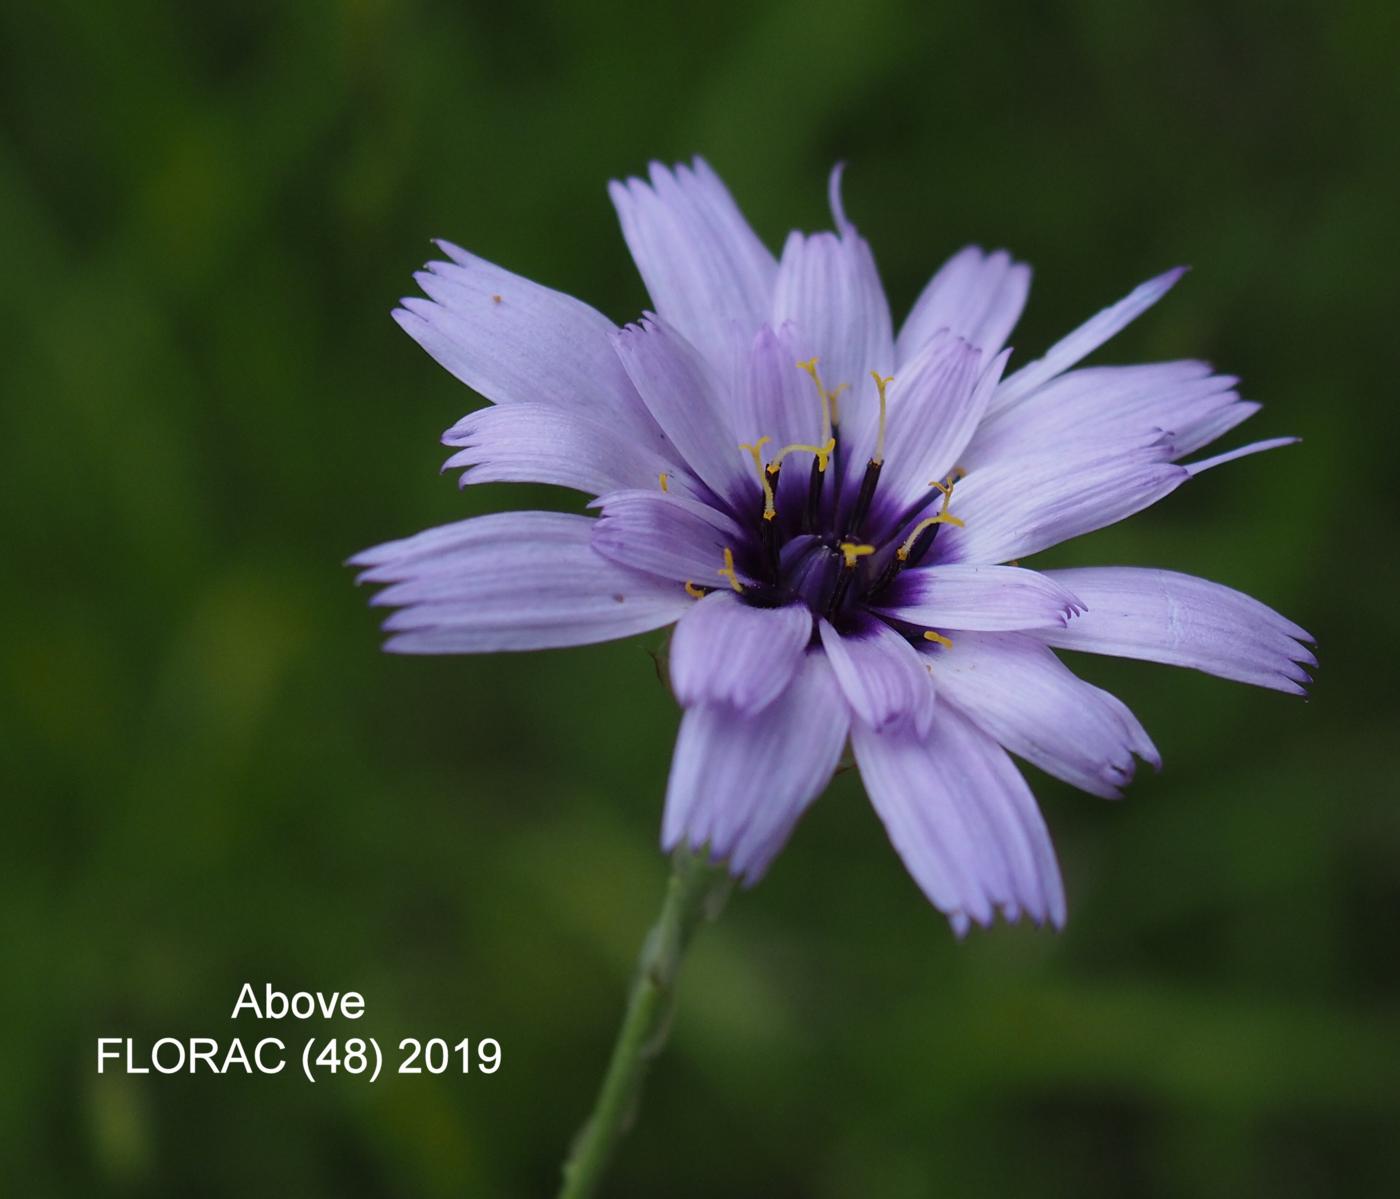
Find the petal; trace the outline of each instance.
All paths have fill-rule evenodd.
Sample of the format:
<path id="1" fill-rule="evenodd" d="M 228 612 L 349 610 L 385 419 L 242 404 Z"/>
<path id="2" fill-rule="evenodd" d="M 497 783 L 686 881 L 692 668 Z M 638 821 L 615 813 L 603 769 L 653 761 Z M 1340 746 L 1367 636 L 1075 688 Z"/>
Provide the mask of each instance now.
<path id="1" fill-rule="evenodd" d="M 747 458 L 734 434 L 719 379 L 698 352 L 676 331 L 659 318 L 653 317 L 620 330 L 613 338 L 619 358 L 657 424 L 692 471 L 718 495 L 731 498 L 759 490 L 757 480 L 746 473 Z"/>
<path id="2" fill-rule="evenodd" d="M 765 436 L 771 438 L 770 454 L 791 443 L 817 443 L 822 426 L 822 404 L 813 387 L 809 376 L 796 366 L 801 354 L 792 324 L 787 324 L 777 330 L 765 323 L 754 338 L 735 392 L 734 429 L 740 440 L 752 443 Z"/>
<path id="3" fill-rule="evenodd" d="M 374 605 L 400 607 L 383 627 L 398 634 L 384 646 L 388 651 L 410 653 L 459 653 L 540 649 L 610 640 L 664 626 L 686 613 L 693 603 L 675 584 L 621 568 L 595 552 L 589 544 L 594 521 L 583 516 L 538 512 L 509 512 L 477 517 L 366 550 L 350 561 L 365 568 L 358 581 L 393 584 L 374 597 Z"/>
<path id="4" fill-rule="evenodd" d="M 877 731 L 893 727 L 912 727 L 919 736 L 926 732 L 933 715 L 934 691 L 924 657 L 901 635 L 878 619 L 863 617 L 853 630 L 841 634 L 824 618 L 819 624 L 822 644 L 830 660 L 833 671 L 856 717 Z"/>
<path id="5" fill-rule="evenodd" d="M 617 422 L 606 414 L 578 406 L 570 408 L 532 401 L 520 401 L 506 405 L 491 406 L 469 413 L 443 435 L 444 444 L 459 448 L 444 464 L 443 470 L 466 467 L 461 484 L 504 481 L 546 483 L 572 488 L 594 495 L 626 488 L 657 486 L 660 473 L 667 473 L 676 488 L 684 484 L 677 466 L 662 453 L 670 448 L 657 431 L 655 447 L 636 439 L 619 436 Z"/>
<path id="6" fill-rule="evenodd" d="M 650 185 L 636 178 L 610 184 L 609 191 L 618 213 L 623 234 L 657 312 L 705 355 L 716 369 L 728 369 L 736 325 L 746 339 L 768 316 L 778 264 L 751 229 L 727 189 L 706 162 L 697 158 L 692 166 L 678 165 L 672 171 L 654 161 L 650 167 Z"/>
<path id="7" fill-rule="evenodd" d="M 852 733 L 855 752 L 868 792 L 909 872 L 933 902 L 952 917 L 961 914 L 986 921 L 991 913 L 978 896 L 996 904 L 1011 921 L 1024 911 L 1037 921 L 1063 926 L 1065 911 L 1063 886 L 1048 832 L 1030 790 L 1010 759 L 993 740 L 955 712 L 943 711 L 925 740 L 858 729 Z"/>
<path id="8" fill-rule="evenodd" d="M 922 740 L 906 729 L 879 733 L 856 721 L 851 728 L 851 742 L 866 792 L 907 870 L 931 902 L 948 916 L 961 936 L 968 920 L 990 924 L 996 903 L 1010 901 L 1009 886 L 1003 863 L 979 844 L 955 796 L 955 786 L 934 766 Z"/>
<path id="9" fill-rule="evenodd" d="M 929 493 L 930 480 L 945 478 L 977 428 L 1005 360 L 1001 359 L 984 377 L 980 372 L 981 354 L 977 348 L 947 332 L 932 337 L 920 354 L 897 372 L 887 389 L 888 423 L 886 458 L 879 485 L 883 493 L 894 498 L 900 511 Z"/>
<path id="10" fill-rule="evenodd" d="M 1029 266 L 1014 262 L 1004 249 L 986 255 L 978 246 L 968 246 L 946 262 L 926 285 L 901 328 L 896 342 L 896 369 L 903 369 L 940 330 L 948 330 L 981 349 L 985 361 L 998 355 L 1025 306 L 1031 275 Z"/>
<path id="11" fill-rule="evenodd" d="M 1057 446 L 1093 440 L 1109 440 L 1169 433 L 1174 458 L 1194 451 L 1254 414 L 1260 405 L 1241 400 L 1235 389 L 1238 379 L 1213 374 L 1208 364 L 1193 360 L 1122 367 L 1096 367 L 1071 371 L 1042 386 L 1017 403 L 1002 408 L 979 427 L 964 460 L 967 467 L 1018 456 L 1038 454 Z"/>
<path id="12" fill-rule="evenodd" d="M 805 809 L 830 781 L 845 742 L 850 717 L 823 654 L 811 651 L 805 655 L 785 692 L 759 715 L 745 714 L 726 704 L 706 704 L 689 709 L 683 718 L 669 780 L 663 828 L 663 847 L 669 851 L 683 842 L 697 849 L 708 844 L 714 857 L 729 860 L 730 871 L 752 884 L 763 874 Z"/>
<path id="13" fill-rule="evenodd" d="M 431 299 L 407 298 L 393 314 L 398 323 L 454 376 L 495 403 L 530 401 L 617 415 L 627 422 L 627 437 L 656 432 L 613 350 L 611 339 L 616 327 L 605 317 L 577 299 L 526 280 L 446 242 L 437 243 L 455 262 L 434 261 L 413 277 Z"/>
<path id="14" fill-rule="evenodd" d="M 875 610 L 900 621 L 932 628 L 1001 631 L 1024 629 L 1063 629 L 1083 608 L 1077 596 L 1048 575 L 1024 568 L 992 565 L 947 564 L 903 571 L 886 590 Z"/>
<path id="15" fill-rule="evenodd" d="M 619 564 L 683 583 L 694 582 L 706 587 L 727 586 L 717 575 L 724 561 L 723 550 L 741 544 L 744 534 L 730 517 L 697 500 L 654 490 L 631 490 L 610 493 L 594 503 L 603 511 L 593 530 L 592 545 L 599 553 Z"/>
<path id="16" fill-rule="evenodd" d="M 956 486 L 949 509 L 964 525 L 941 527 L 933 553 L 937 562 L 995 563 L 1022 558 L 1069 539 L 1108 526 L 1147 507 L 1179 487 L 1189 476 L 1186 469 L 1167 460 L 1171 448 L 1164 444 L 1116 443 L 1082 445 L 1076 452 L 1007 460 L 975 468 Z"/>
<path id="17" fill-rule="evenodd" d="M 1254 454 L 1299 443 L 1301 439 L 1297 437 L 1281 437 L 1258 441 L 1236 449 L 1218 454 L 1207 459 L 1185 464 L 1185 470 L 1192 477 L 1218 466 Z"/>
<path id="18" fill-rule="evenodd" d="M 826 385 L 832 389 L 844 383 L 853 390 L 867 382 L 872 369 L 890 374 L 894 358 L 890 316 L 886 297 L 868 244 L 849 227 L 843 235 L 824 232 L 806 236 L 796 232 L 789 235 L 780 261 L 773 302 L 773 324 L 793 322 L 799 330 L 805 354 L 817 355 Z"/>
<path id="19" fill-rule="evenodd" d="M 670 668 L 672 686 L 679 702 L 687 708 L 700 704 L 727 704 L 746 714 L 757 713 L 773 702 L 786 689 L 802 659 L 812 633 L 811 614 L 804 604 L 793 604 L 780 608 L 761 608 L 748 604 L 732 591 L 716 591 L 691 606 L 679 622 L 671 643 Z"/>
<path id="20" fill-rule="evenodd" d="M 991 402 L 991 412 L 998 412 L 1072 366 L 1108 340 L 1164 296 L 1185 272 L 1186 268 L 1178 267 L 1141 284 L 1120 301 L 1103 310 L 1051 347 L 1044 357 L 1027 364 L 1006 379 Z"/>
<path id="21" fill-rule="evenodd" d="M 1300 643 L 1313 640 L 1305 630 L 1248 595 L 1216 583 L 1181 573 L 1141 568 L 1111 567 L 1049 571 L 1047 576 L 1075 592 L 1089 609 L 1065 628 L 1038 632 L 1037 638 L 1057 647 L 1141 659 L 1192 668 L 1226 678 L 1302 695 L 1309 678 L 1303 667 L 1317 664 L 1314 655 Z"/>
<path id="22" fill-rule="evenodd" d="M 870 372 L 891 375 L 894 355 L 890 316 L 887 302 L 869 245 L 847 223 L 842 233 L 790 234 L 780 262 L 774 300 L 774 324 L 794 323 L 804 359 L 817 357 L 822 380 L 829 390 L 842 389 L 838 405 L 846 476 L 858 476 L 873 451 L 878 419 L 877 392 Z"/>
<path id="23" fill-rule="evenodd" d="M 931 653 L 933 676 L 941 695 L 1007 749 L 1061 779 L 1093 794 L 1116 798 L 1135 772 L 1134 753 L 1159 768 L 1160 758 L 1144 730 L 1126 706 L 1110 694 L 1079 679 L 1043 645 L 1025 635 L 963 632 L 954 637 L 952 647 Z"/>

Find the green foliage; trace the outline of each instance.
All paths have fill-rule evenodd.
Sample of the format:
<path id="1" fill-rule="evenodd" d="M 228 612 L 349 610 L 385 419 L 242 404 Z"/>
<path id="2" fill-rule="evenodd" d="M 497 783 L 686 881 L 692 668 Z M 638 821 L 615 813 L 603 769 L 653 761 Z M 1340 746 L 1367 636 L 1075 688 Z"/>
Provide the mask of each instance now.
<path id="1" fill-rule="evenodd" d="M 617 1195 L 1287 1196 L 1396 1193 L 1400 994 L 1394 558 L 1395 17 L 1389 6 L 861 3 L 558 4 L 55 2 L 0 11 L 1 472 L 9 569 L 1 600 L 4 735 L 0 1155 L 15 1193 L 60 1196 L 454 1196 L 546 1194 L 607 1057 L 637 944 L 659 902 L 667 868 L 655 845 L 675 713 L 641 641 L 523 658 L 391 660 L 341 560 L 365 545 L 503 505 L 576 506 L 576 497 L 439 479 L 437 434 L 475 402 L 387 319 L 437 234 L 627 319 L 645 305 L 603 192 L 606 178 L 700 151 L 712 159 L 766 238 L 823 223 L 827 168 L 848 159 L 846 208 L 871 239 L 899 307 L 965 241 L 1005 244 L 1036 265 L 1038 283 L 1016 344 L 1029 354 L 1148 275 L 1183 260 L 1198 268 L 1177 293 L 1112 345 L 1104 360 L 1210 356 L 1266 405 L 1254 435 L 1300 433 L 1305 444 L 1210 475 L 1148 514 L 1045 560 L 1156 564 L 1208 575 L 1261 597 L 1318 634 L 1324 665 L 1309 703 L 1144 664 L 1083 663 L 1136 707 L 1168 761 L 1114 806 L 1036 779 L 1065 866 L 1072 920 L 1064 936 L 1003 929 L 956 944 L 901 870 L 850 774 L 817 805 L 760 889 L 737 896 L 689 961 L 674 1036 L 615 1177 Z M 495 1077 L 338 1079 L 95 1076 L 95 1037 L 256 1033 L 227 1019 L 241 982 L 363 992 L 378 1036 L 498 1037 L 505 1065 Z"/>

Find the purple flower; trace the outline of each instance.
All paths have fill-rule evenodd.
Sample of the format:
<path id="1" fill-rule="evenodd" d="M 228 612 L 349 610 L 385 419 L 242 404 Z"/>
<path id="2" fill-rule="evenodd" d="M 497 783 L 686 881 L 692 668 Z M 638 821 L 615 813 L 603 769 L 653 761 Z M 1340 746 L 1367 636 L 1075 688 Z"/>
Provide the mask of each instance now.
<path id="1" fill-rule="evenodd" d="M 394 317 L 436 360 L 495 404 L 467 415 L 444 435 L 465 482 L 511 480 L 553 483 L 590 494 L 597 517 L 531 511 L 481 516 L 367 550 L 353 559 L 369 582 L 389 584 L 373 602 L 398 609 L 385 623 L 394 653 L 454 653 L 536 649 L 604 641 L 677 623 L 669 655 L 673 689 L 685 709 L 667 791 L 662 845 L 705 847 L 747 883 L 758 880 L 831 776 L 848 740 L 874 807 L 913 878 L 959 933 L 1000 913 L 1063 924 L 1065 897 L 1053 850 L 1035 801 L 1007 751 L 1093 794 L 1116 797 L 1140 759 L 1161 765 L 1152 741 L 1123 702 L 1072 674 L 1053 650 L 1064 648 L 1170 663 L 1297 694 L 1308 680 L 1308 633 L 1257 601 L 1221 585 L 1165 570 L 1111 567 L 1034 572 L 1016 561 L 1140 511 L 1210 467 L 1293 439 L 1266 440 L 1208 459 L 1178 464 L 1258 410 L 1202 361 L 1075 369 L 1078 362 L 1164 295 L 1183 271 L 1149 280 L 1010 375 L 1005 342 L 1026 301 L 1031 271 L 1004 252 L 964 248 L 933 276 L 896 334 L 870 248 L 842 211 L 839 167 L 830 180 L 835 232 L 790 234 L 778 260 L 757 239 L 719 178 L 702 160 L 610 187 L 625 237 L 657 310 L 620 331 L 592 308 L 442 243 L 447 258 L 415 276 L 428 298 L 406 298 Z"/>

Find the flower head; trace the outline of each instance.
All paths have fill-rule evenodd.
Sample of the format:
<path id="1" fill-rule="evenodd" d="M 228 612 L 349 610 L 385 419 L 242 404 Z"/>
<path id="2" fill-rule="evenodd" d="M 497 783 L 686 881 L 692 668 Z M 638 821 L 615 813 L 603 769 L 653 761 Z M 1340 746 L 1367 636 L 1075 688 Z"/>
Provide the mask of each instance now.
<path id="1" fill-rule="evenodd" d="M 427 297 L 405 299 L 395 318 L 433 357 L 494 405 L 468 414 L 443 436 L 466 482 L 513 480 L 552 483 L 591 494 L 595 516 L 524 512 L 477 517 L 368 550 L 353 559 L 389 607 L 390 651 L 456 653 L 566 646 L 626 636 L 674 623 L 670 680 L 684 713 L 666 798 L 662 844 L 704 847 L 750 883 L 763 874 L 850 744 L 870 799 L 913 878 L 960 932 L 995 915 L 1063 923 L 1064 892 L 1044 822 L 1008 751 L 1093 794 L 1116 796 L 1141 759 L 1161 765 L 1151 740 L 1124 703 L 1077 678 L 1053 652 L 1061 647 L 1164 662 L 1299 694 L 1315 661 L 1303 630 L 1246 595 L 1187 575 L 1131 567 L 1033 571 L 1018 560 L 1138 512 L 1212 466 L 1293 440 L 1262 441 L 1200 462 L 1179 463 L 1258 410 L 1201 361 L 1078 369 L 1077 363 L 1164 295 L 1182 271 L 1150 280 L 1009 375 L 1006 342 L 1026 300 L 1031 271 L 1004 252 L 965 248 L 935 274 L 896 333 L 870 248 L 844 215 L 838 168 L 830 181 L 835 231 L 790 236 L 777 260 L 755 236 L 717 175 L 702 160 L 612 185 L 611 194 L 656 312 L 620 330 L 584 303 L 524 280 L 452 246 L 415 277 Z"/>

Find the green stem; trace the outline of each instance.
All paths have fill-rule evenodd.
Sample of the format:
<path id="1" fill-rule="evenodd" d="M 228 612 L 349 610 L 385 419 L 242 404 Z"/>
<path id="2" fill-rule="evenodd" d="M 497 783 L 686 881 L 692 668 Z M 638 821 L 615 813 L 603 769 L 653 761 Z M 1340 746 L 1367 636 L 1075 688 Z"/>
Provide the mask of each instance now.
<path id="1" fill-rule="evenodd" d="M 731 886 L 726 873 L 683 849 L 676 852 L 662 910 L 643 943 L 622 1024 L 594 1108 L 577 1135 L 565 1164 L 559 1199 L 585 1199 L 596 1194 L 610 1159 L 634 1120 L 646 1071 L 665 1043 L 675 1002 L 675 988 L 685 951 L 700 922 L 717 918 Z"/>

